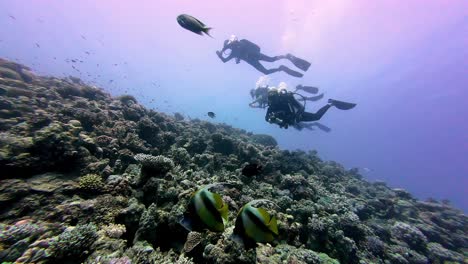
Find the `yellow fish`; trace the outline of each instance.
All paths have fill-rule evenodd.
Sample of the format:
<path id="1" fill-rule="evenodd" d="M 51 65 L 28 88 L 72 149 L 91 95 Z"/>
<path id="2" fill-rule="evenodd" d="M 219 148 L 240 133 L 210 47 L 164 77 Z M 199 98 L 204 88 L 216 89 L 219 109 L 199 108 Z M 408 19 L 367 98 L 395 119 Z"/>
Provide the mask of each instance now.
<path id="1" fill-rule="evenodd" d="M 252 203 L 258 202 L 258 199 L 250 202 L 243 206 L 239 212 L 237 217 L 234 231 L 234 235 L 240 237 L 243 241 L 246 248 L 250 248 L 255 247 L 257 242 L 264 243 L 270 242 L 274 240 L 278 235 L 278 230 L 276 217 L 271 215 L 263 208 L 259 208 L 253 207 Z"/>
<path id="2" fill-rule="evenodd" d="M 210 192 L 208 189 L 212 185 L 209 185 L 195 192 L 190 201 L 186 212 L 183 219 L 179 223 L 189 231 L 200 231 L 204 229 L 208 229 L 215 232 L 220 232 L 224 231 L 228 216 L 228 205 L 224 202 L 219 194 Z"/>

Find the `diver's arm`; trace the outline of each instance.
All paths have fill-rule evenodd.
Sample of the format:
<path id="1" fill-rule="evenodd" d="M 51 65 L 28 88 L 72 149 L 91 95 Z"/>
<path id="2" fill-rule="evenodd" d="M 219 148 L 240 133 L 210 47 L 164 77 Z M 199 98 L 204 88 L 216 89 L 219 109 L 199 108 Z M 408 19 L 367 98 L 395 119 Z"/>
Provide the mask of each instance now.
<path id="1" fill-rule="evenodd" d="M 258 105 L 259 106 L 255 106 L 256 103 L 259 103 L 260 99 L 261 98 L 257 99 L 253 101 L 250 103 L 249 104 L 250 107 L 255 108 L 262 108 Z"/>
<path id="2" fill-rule="evenodd" d="M 231 46 L 233 46 L 227 43 L 230 41 L 226 40 L 225 39 L 222 50 L 219 52 L 223 53 L 226 49 L 232 49 Z"/>
<path id="3" fill-rule="evenodd" d="M 225 63 L 235 57 L 234 56 L 232 53 L 232 51 L 230 55 L 225 58 L 222 56 L 222 52 L 220 51 L 216 51 L 216 53 L 223 63 Z"/>
<path id="4" fill-rule="evenodd" d="M 270 108 L 269 109 L 268 107 L 267 112 L 265 116 L 265 120 L 270 123 L 272 123 L 270 119 L 271 117 L 272 112 Z"/>

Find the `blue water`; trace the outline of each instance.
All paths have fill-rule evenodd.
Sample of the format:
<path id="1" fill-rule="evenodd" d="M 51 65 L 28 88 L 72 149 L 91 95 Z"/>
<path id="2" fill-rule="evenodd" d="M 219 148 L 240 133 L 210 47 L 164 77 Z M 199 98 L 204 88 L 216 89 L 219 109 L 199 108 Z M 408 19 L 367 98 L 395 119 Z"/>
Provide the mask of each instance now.
<path id="1" fill-rule="evenodd" d="M 383 180 L 393 187 L 405 188 L 419 198 L 450 199 L 455 206 L 467 211 L 468 161 L 468 50 L 468 1 L 416 1 L 409 3 L 386 1 L 327 2 L 323 1 L 223 1 L 137 1 L 20 1 L 0 1 L 0 57 L 9 58 L 30 66 L 37 74 L 60 76 L 74 75 L 115 95 L 128 93 L 136 96 L 142 105 L 169 113 L 179 112 L 192 118 L 210 119 L 205 113 L 212 110 L 217 116 L 214 122 L 222 122 L 256 133 L 266 133 L 275 136 L 283 149 L 317 149 L 322 159 L 338 161 L 348 168 L 358 167 L 369 180 Z M 270 85 L 285 81 L 290 88 L 298 84 L 319 86 L 326 99 L 308 104 L 308 109 L 313 112 L 326 103 L 327 98 L 341 99 L 357 103 L 357 107 L 351 111 L 330 110 L 320 122 L 332 128 L 332 132 L 285 130 L 264 121 L 265 110 L 249 108 L 250 91 L 261 74 L 244 62 L 236 65 L 233 61 L 223 64 L 214 53 L 232 33 L 261 45 L 263 52 L 273 56 L 289 52 L 312 61 L 312 65 L 303 78 L 294 78 L 280 72 L 270 75 Z M 197 35 L 183 29 L 176 23 L 176 16 L 188 12 L 211 26 L 214 39 Z M 73 69 L 74 64 L 81 74 Z"/>

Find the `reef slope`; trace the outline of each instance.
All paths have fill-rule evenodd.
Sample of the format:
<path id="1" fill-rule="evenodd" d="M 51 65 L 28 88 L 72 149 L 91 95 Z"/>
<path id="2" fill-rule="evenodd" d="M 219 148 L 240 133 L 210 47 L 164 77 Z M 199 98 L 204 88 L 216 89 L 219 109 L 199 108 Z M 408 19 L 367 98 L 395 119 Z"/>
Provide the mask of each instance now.
<path id="1" fill-rule="evenodd" d="M 381 182 L 369 183 L 355 170 L 347 170 L 337 163 L 321 161 L 316 152 L 289 151 L 278 149 L 275 139 L 267 135 L 257 135 L 222 124 L 215 124 L 199 120 L 185 120 L 181 114 L 170 116 L 144 108 L 130 95 L 113 98 L 102 90 L 88 85 L 73 77 L 65 79 L 36 76 L 26 67 L 0 58 L 0 258 L 1 262 L 34 263 L 325 263 L 467 263 L 467 217 L 446 202 L 419 201 L 403 189 L 391 189 Z M 217 182 L 230 182 L 228 186 L 216 189 L 230 207 L 228 228 L 222 233 L 204 232 L 188 232 L 178 224 L 192 193 L 202 186 Z M 257 248 L 246 250 L 231 238 L 237 211 L 246 203 L 254 199 L 269 199 L 278 206 L 267 209 L 278 217 L 279 237 L 271 245 L 259 244 Z M 263 173 L 253 177 L 242 176 L 241 170 L 249 161 L 264 165 Z"/>

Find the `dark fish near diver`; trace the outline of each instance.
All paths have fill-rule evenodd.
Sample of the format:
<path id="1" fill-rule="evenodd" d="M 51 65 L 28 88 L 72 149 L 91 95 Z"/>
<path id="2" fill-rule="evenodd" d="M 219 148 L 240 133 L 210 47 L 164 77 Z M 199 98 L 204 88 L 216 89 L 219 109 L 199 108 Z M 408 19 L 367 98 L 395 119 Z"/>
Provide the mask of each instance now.
<path id="1" fill-rule="evenodd" d="M 204 229 L 208 229 L 215 232 L 220 232 L 224 231 L 225 225 L 227 223 L 228 213 L 228 206 L 222 199 L 220 195 L 209 191 L 210 186 L 206 186 L 193 194 L 183 218 L 180 223 L 183 227 L 190 231 L 194 230 L 196 231 L 200 231 Z"/>
<path id="2" fill-rule="evenodd" d="M 177 17 L 177 21 L 180 26 L 184 28 L 197 34 L 202 35 L 202 32 L 211 37 L 210 33 L 209 35 L 209 30 L 211 30 L 211 28 L 206 26 L 204 23 L 197 19 L 192 16 L 186 14 L 182 14 Z"/>
<path id="3" fill-rule="evenodd" d="M 249 177 L 252 177 L 257 175 L 260 174 L 263 168 L 261 165 L 255 163 L 251 163 L 247 165 L 242 169 L 242 175 Z"/>
<path id="4" fill-rule="evenodd" d="M 245 248 L 251 248 L 255 247 L 257 242 L 264 243 L 273 241 L 278 235 L 278 230 L 276 217 L 271 215 L 263 208 L 257 208 L 252 205 L 260 200 L 255 200 L 248 203 L 242 207 L 237 216 L 235 226 L 234 233 L 233 233 L 236 238 L 240 238 L 244 244 Z"/>
<path id="5" fill-rule="evenodd" d="M 211 118 L 215 118 L 216 116 L 217 115 L 213 112 L 208 112 L 207 115 Z"/>

